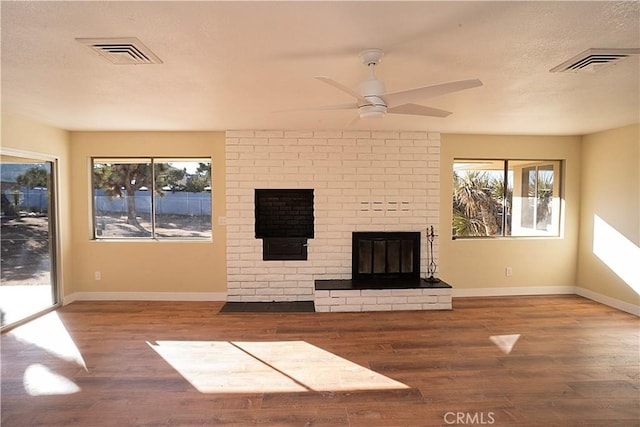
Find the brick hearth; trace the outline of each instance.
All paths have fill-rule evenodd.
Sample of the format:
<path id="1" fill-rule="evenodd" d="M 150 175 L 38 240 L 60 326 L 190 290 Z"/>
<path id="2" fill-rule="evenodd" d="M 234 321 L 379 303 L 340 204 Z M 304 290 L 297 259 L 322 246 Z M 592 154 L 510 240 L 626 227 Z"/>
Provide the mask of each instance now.
<path id="1" fill-rule="evenodd" d="M 365 283 L 351 280 L 319 280 L 315 282 L 315 311 L 320 312 L 377 311 L 402 310 L 446 310 L 452 308 L 452 287 L 444 281 L 430 282 L 424 279 L 412 280 L 382 280 L 369 281 Z"/>

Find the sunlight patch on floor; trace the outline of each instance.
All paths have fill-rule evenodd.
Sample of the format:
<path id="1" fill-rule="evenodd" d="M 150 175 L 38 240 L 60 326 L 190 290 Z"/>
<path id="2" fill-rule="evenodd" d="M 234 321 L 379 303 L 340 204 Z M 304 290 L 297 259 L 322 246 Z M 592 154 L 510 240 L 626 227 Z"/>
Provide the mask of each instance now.
<path id="1" fill-rule="evenodd" d="M 593 246 L 593 253 L 602 261 L 617 275 L 624 281 L 638 294 L 640 294 L 640 276 L 639 272 L 640 258 L 640 247 L 628 239 L 621 233 L 597 215 L 594 215 Z"/>
<path id="2" fill-rule="evenodd" d="M 18 341 L 39 347 L 51 354 L 63 360 L 74 363 L 81 367 L 86 371 L 87 369 L 85 362 L 77 346 L 56 312 L 51 312 L 31 321 L 12 330 L 8 333 L 17 339 Z"/>
<path id="3" fill-rule="evenodd" d="M 512 334 L 508 335 L 498 335 L 490 336 L 489 339 L 495 344 L 506 354 L 510 354 L 517 341 L 520 337 L 520 334 Z"/>
<path id="4" fill-rule="evenodd" d="M 48 368 L 40 364 L 31 364 L 25 371 L 23 379 L 24 390 L 31 396 L 73 394 L 81 391 L 80 387 L 69 379 L 52 371 Z"/>
<path id="5" fill-rule="evenodd" d="M 205 341 L 158 341 L 147 344 L 198 390 L 203 393 L 238 392 L 289 392 L 400 389 L 409 388 L 404 384 L 377 373 L 303 341 L 247 342 Z"/>

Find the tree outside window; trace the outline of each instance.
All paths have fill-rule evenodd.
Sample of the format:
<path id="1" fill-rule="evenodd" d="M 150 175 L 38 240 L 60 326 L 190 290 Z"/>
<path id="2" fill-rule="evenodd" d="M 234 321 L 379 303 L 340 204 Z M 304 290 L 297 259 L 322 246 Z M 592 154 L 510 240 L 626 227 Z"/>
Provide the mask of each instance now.
<path id="1" fill-rule="evenodd" d="M 453 178 L 453 237 L 495 237 L 518 236 L 558 236 L 560 217 L 560 161 L 528 160 L 502 160 L 456 159 L 454 163 Z"/>
<path id="2" fill-rule="evenodd" d="M 211 216 L 211 159 L 179 158 L 175 159 L 157 158 L 96 158 L 92 160 L 94 203 L 94 233 L 96 239 L 113 238 L 137 238 L 210 239 L 212 235 Z"/>

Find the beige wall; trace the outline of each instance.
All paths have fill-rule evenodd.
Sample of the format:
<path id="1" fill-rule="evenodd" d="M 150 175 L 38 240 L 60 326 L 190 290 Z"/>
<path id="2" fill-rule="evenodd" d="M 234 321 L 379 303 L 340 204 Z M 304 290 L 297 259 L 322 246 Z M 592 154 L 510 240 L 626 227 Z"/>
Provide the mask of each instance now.
<path id="1" fill-rule="evenodd" d="M 167 292 L 175 294 L 190 293 L 226 293 L 226 227 L 219 224 L 220 218 L 226 216 L 225 197 L 225 146 L 224 133 L 210 132 L 72 132 L 71 136 L 72 202 L 74 267 L 73 273 L 74 292 L 115 292 L 150 293 Z M 96 241 L 92 239 L 90 172 L 90 160 L 91 156 L 181 156 L 212 157 L 213 242 L 137 241 Z M 95 271 L 101 271 L 101 281 L 94 280 Z"/>
<path id="2" fill-rule="evenodd" d="M 581 137 L 458 135 L 442 135 L 441 165 L 439 275 L 456 289 L 471 291 L 482 288 L 524 289 L 574 286 L 637 306 L 639 302 L 637 291 L 594 254 L 594 217 L 600 218 L 636 251 L 640 245 L 640 129 L 638 124 Z M 226 226 L 219 225 L 221 217 L 226 217 L 225 185 L 225 140 L 223 132 L 68 132 L 12 115 L 2 114 L 2 149 L 52 157 L 58 160 L 60 273 L 60 282 L 66 296 L 82 292 L 183 293 L 226 293 Z M 213 160 L 213 242 L 97 242 L 92 240 L 91 221 L 90 160 L 91 156 L 211 156 Z M 562 238 L 532 238 L 464 240 L 450 239 L 452 176 L 453 158 L 546 159 L 565 160 Z M 503 272 L 506 266 L 512 267 L 513 275 L 507 278 Z M 94 280 L 94 271 L 101 271 L 102 280 Z"/>
<path id="3" fill-rule="evenodd" d="M 585 136 L 582 145 L 581 203 L 578 275 L 577 285 L 588 290 L 639 306 L 640 275 L 640 126 L 637 124 Z M 615 265 L 617 261 L 622 261 L 622 266 Z M 595 253 L 602 251 L 600 257 Z"/>
<path id="4" fill-rule="evenodd" d="M 57 209 L 58 237 L 58 284 L 62 296 L 70 294 L 73 290 L 72 267 L 71 223 L 69 191 L 70 185 L 70 152 L 69 133 L 65 131 L 38 123 L 19 116 L 3 114 L 1 126 L 2 131 L 0 145 L 4 153 L 9 152 L 10 154 L 16 152 L 34 156 L 38 158 L 55 159 L 57 163 L 57 175 L 58 205 Z"/>
<path id="5" fill-rule="evenodd" d="M 526 287 L 530 288 L 551 287 L 574 287 L 576 278 L 580 177 L 580 137 L 518 136 L 503 136 L 443 134 L 441 138 L 441 209 L 440 213 L 442 234 L 440 238 L 440 277 L 451 284 L 455 289 L 500 288 Z M 564 226 L 561 238 L 527 238 L 451 239 L 453 158 L 518 159 L 555 159 L 564 160 L 564 184 L 562 209 Z M 507 266 L 512 268 L 512 277 L 506 277 L 504 271 Z"/>

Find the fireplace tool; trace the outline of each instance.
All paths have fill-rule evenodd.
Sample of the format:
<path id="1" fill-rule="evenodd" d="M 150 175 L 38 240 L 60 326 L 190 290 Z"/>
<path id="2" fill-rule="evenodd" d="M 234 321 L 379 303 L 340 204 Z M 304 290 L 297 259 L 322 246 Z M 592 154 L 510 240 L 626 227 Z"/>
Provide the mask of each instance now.
<path id="1" fill-rule="evenodd" d="M 427 239 L 429 244 L 427 274 L 428 272 L 428 276 L 425 280 L 428 282 L 436 283 L 441 281 L 433 275 L 436 271 L 437 266 L 434 260 L 433 243 L 436 236 L 434 233 L 434 227 L 430 226 L 427 230 Z"/>

